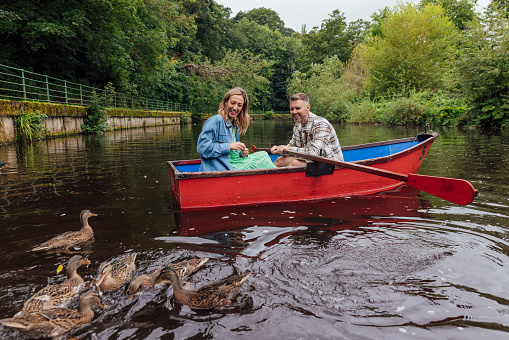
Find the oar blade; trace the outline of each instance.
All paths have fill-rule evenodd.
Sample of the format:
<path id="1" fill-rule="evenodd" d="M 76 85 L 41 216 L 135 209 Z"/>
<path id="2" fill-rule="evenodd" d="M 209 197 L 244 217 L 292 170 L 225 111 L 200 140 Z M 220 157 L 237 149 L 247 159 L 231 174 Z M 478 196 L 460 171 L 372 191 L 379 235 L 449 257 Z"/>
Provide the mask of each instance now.
<path id="1" fill-rule="evenodd" d="M 473 186 L 470 182 L 462 179 L 428 176 L 415 174 L 408 174 L 408 185 L 436 196 L 456 204 L 462 205 L 466 205 L 471 203 L 477 195 L 478 191 Z"/>

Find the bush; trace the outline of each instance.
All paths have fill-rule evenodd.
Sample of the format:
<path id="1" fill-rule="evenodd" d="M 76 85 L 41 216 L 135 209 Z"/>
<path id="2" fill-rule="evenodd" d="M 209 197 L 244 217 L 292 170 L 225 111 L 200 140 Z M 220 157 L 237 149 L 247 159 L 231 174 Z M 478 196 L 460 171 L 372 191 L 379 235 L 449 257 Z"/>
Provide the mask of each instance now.
<path id="1" fill-rule="evenodd" d="M 103 132 L 109 130 L 110 128 L 107 122 L 107 117 L 108 107 L 111 105 L 115 91 L 111 83 L 109 83 L 105 88 L 106 91 L 104 95 L 100 96 L 94 91 L 91 103 L 87 110 L 87 115 L 85 116 L 83 124 L 81 124 L 82 129 L 84 134 L 95 134 Z"/>
<path id="2" fill-rule="evenodd" d="M 348 106 L 348 117 L 347 122 L 363 123 L 367 123 L 369 124 L 378 123 L 377 116 L 376 117 L 377 109 L 377 105 L 373 102 L 368 99 L 353 103 Z"/>
<path id="3" fill-rule="evenodd" d="M 264 113 L 264 119 L 266 120 L 270 120 L 275 118 L 275 114 L 274 111 L 270 110 Z"/>
<path id="4" fill-rule="evenodd" d="M 35 139 L 43 139 L 45 131 L 45 120 L 47 119 L 47 115 L 43 114 L 38 110 L 34 112 L 24 112 L 23 110 L 16 120 L 16 124 L 17 130 L 19 134 L 18 139 L 21 139 L 21 141 L 26 141 L 31 142 Z"/>
<path id="5" fill-rule="evenodd" d="M 202 114 L 200 113 L 195 112 L 193 113 L 192 114 L 192 122 L 195 123 L 201 123 L 203 120 Z"/>
<path id="6" fill-rule="evenodd" d="M 192 114 L 187 112 L 181 112 L 180 115 L 180 124 L 188 124 L 190 119 L 192 116 Z"/>

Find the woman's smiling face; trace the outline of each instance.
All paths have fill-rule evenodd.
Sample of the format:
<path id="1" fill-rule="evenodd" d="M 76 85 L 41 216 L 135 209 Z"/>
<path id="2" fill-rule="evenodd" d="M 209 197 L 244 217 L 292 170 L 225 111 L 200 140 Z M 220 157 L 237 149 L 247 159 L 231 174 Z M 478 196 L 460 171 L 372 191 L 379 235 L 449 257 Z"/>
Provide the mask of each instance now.
<path id="1" fill-rule="evenodd" d="M 229 118 L 232 120 L 240 114 L 244 105 L 244 99 L 242 95 L 232 95 L 229 99 L 226 104 L 226 110 Z"/>

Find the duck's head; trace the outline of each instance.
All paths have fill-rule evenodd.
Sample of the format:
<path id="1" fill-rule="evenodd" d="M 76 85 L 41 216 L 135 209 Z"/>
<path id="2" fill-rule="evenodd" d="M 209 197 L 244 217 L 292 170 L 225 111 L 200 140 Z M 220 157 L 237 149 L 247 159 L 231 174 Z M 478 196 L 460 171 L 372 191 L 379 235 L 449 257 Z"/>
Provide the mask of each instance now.
<path id="1" fill-rule="evenodd" d="M 158 276 L 154 281 L 154 283 L 156 283 L 162 280 L 169 280 L 173 277 L 175 277 L 176 279 L 177 275 L 176 270 L 171 266 L 167 266 L 163 268 Z"/>
<path id="2" fill-rule="evenodd" d="M 87 210 L 83 210 L 80 215 L 81 220 L 88 219 L 90 217 L 94 216 L 98 216 L 98 215 L 91 212 L 90 210 L 86 209 Z"/>
<path id="3" fill-rule="evenodd" d="M 93 290 L 89 290 L 84 294 L 83 295 L 80 300 L 80 304 L 87 304 L 85 305 L 91 306 L 95 305 L 101 308 L 105 308 L 103 304 L 102 305 L 102 300 L 100 294 L 97 292 Z"/>
<path id="4" fill-rule="evenodd" d="M 78 268 L 83 265 L 89 264 L 91 263 L 90 260 L 87 259 L 80 255 L 74 255 L 69 261 L 67 267 L 67 271 L 74 271 Z"/>

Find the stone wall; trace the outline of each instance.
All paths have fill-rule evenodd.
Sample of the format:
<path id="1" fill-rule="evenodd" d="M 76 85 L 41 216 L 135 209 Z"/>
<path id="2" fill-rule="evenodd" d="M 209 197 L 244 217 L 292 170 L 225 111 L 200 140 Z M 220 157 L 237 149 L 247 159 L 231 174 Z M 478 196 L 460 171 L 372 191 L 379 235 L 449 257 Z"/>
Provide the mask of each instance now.
<path id="1" fill-rule="evenodd" d="M 15 118 L 23 112 L 33 112 L 38 111 L 47 115 L 45 126 L 48 133 L 47 137 L 54 137 L 78 134 L 82 133 L 81 125 L 87 112 L 87 108 L 82 106 L 33 102 L 13 101 L 0 99 L 0 145 L 14 143 L 16 138 Z M 108 123 L 112 129 L 124 129 L 164 125 L 180 124 L 181 112 L 150 111 L 123 109 L 114 108 L 108 111 Z"/>

